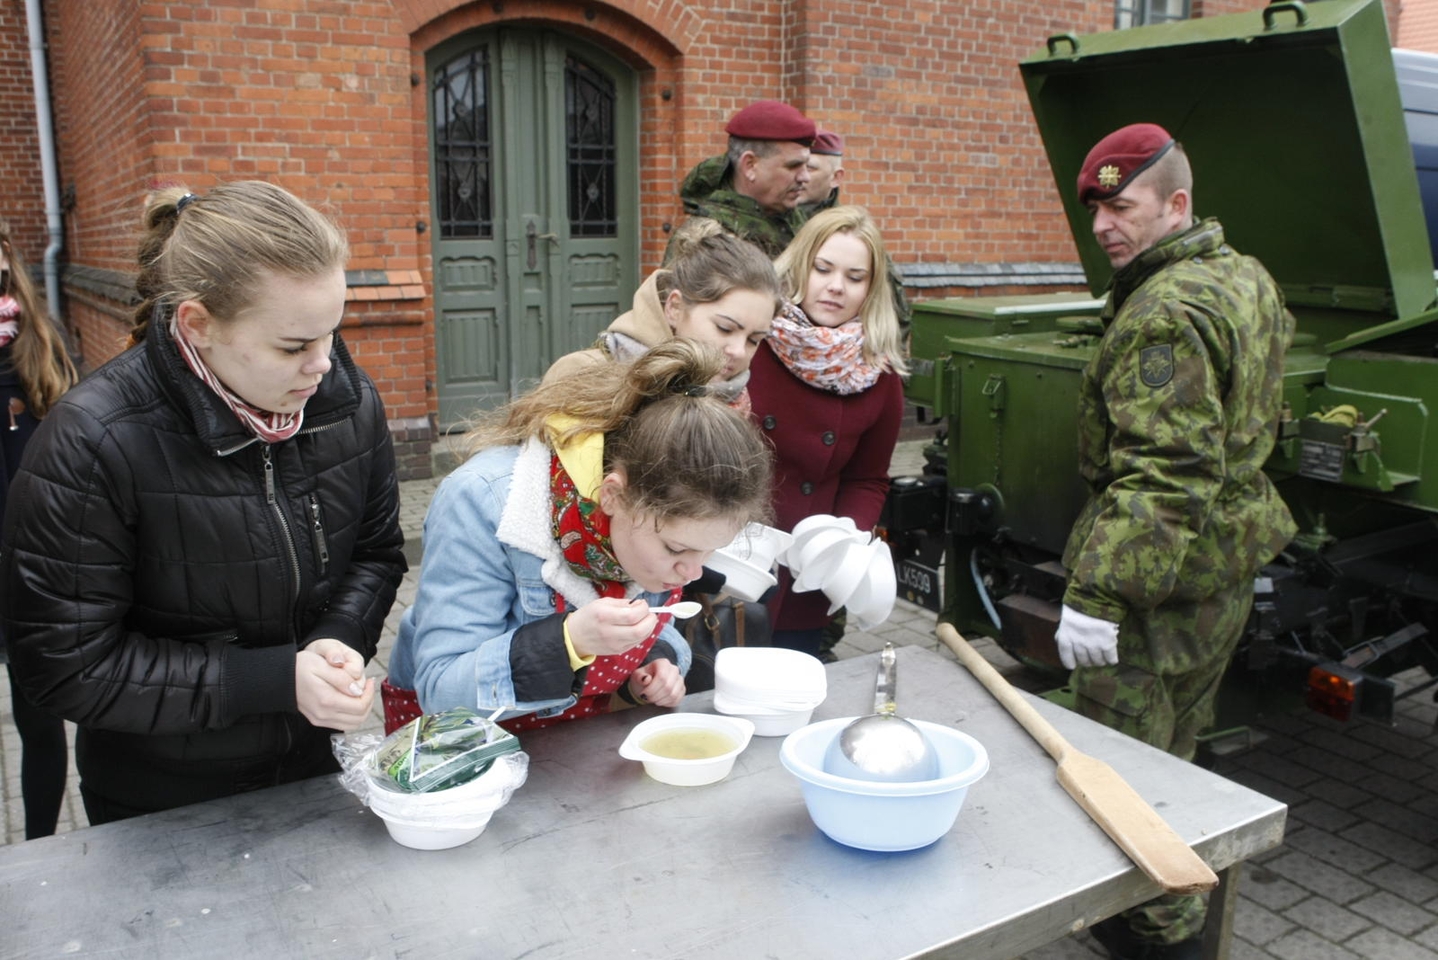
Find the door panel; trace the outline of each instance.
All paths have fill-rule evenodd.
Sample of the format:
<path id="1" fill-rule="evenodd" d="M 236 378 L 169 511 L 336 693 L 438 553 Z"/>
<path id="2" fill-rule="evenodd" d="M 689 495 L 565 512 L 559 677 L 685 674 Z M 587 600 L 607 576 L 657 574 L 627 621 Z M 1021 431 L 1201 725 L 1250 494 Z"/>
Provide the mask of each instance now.
<path id="1" fill-rule="evenodd" d="M 533 386 L 557 356 L 591 345 L 597 333 L 628 307 L 637 282 L 637 131 L 633 75 L 616 60 L 573 39 L 552 32 L 507 29 L 467 34 L 439 46 L 429 54 L 430 75 L 437 368 L 441 427 L 449 429 Z"/>

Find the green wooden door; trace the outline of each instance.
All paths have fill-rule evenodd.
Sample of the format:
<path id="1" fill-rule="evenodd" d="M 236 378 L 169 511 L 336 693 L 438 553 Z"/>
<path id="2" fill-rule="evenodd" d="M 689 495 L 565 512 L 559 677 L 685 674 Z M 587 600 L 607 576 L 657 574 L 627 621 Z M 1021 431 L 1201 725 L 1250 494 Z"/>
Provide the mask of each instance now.
<path id="1" fill-rule="evenodd" d="M 633 75 L 624 65 L 575 39 L 547 31 L 505 29 L 466 34 L 435 48 L 429 55 L 437 385 L 441 428 L 462 427 L 468 418 L 530 388 L 559 355 L 591 345 L 597 332 L 627 308 L 637 285 L 637 131 Z"/>

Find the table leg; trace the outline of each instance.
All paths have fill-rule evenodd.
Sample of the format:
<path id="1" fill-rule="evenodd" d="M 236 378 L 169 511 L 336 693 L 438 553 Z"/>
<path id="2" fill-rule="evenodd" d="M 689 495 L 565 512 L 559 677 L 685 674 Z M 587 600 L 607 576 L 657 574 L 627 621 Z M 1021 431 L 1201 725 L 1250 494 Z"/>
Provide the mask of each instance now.
<path id="1" fill-rule="evenodd" d="M 1205 925 L 1203 933 L 1202 956 L 1205 960 L 1228 960 L 1230 953 L 1234 915 L 1237 905 L 1239 884 L 1241 876 L 1242 861 L 1238 861 L 1227 868 L 1217 872 L 1220 884 L 1210 893 Z"/>

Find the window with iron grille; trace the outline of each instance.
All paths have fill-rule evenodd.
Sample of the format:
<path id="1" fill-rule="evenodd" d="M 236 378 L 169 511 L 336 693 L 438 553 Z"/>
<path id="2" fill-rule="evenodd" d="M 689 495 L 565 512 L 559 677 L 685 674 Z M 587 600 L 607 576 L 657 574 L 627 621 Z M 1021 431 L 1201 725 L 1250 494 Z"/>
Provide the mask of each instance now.
<path id="1" fill-rule="evenodd" d="M 1115 0 L 1115 30 L 1135 26 L 1168 22 L 1187 19 L 1190 15 L 1190 0 Z"/>
<path id="2" fill-rule="evenodd" d="M 435 69 L 431 89 L 434 126 L 436 189 L 441 238 L 491 238 L 493 234 L 491 185 L 493 156 L 488 105 L 488 56 L 486 48 L 476 48 Z"/>
<path id="3" fill-rule="evenodd" d="M 612 237 L 617 234 L 615 113 L 616 87 L 610 79 L 588 64 L 571 55 L 566 58 L 565 76 L 568 207 L 571 237 Z"/>

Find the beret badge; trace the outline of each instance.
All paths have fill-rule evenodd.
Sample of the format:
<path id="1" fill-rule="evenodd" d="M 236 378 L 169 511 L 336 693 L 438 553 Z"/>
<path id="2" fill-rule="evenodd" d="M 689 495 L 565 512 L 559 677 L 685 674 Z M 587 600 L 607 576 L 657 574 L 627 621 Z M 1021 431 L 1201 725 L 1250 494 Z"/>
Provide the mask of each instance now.
<path id="1" fill-rule="evenodd" d="M 1105 165 L 1098 170 L 1097 179 L 1099 184 L 1104 187 L 1111 188 L 1118 185 L 1121 179 L 1121 173 L 1119 167 L 1112 165 Z"/>

